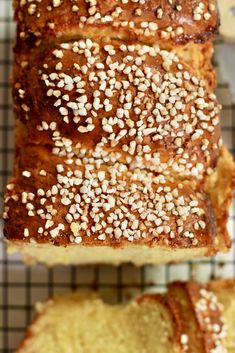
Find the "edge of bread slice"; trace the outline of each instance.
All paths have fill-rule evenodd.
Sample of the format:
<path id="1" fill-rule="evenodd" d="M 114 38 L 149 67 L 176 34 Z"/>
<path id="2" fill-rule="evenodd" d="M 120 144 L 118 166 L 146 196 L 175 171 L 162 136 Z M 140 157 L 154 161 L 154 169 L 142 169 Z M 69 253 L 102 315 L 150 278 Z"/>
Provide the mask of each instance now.
<path id="1" fill-rule="evenodd" d="M 64 352 L 79 353 L 113 352 L 118 353 L 169 353 L 181 353 L 185 352 L 196 353 L 234 353 L 235 343 L 234 321 L 235 313 L 235 280 L 211 281 L 208 285 L 203 285 L 196 282 L 175 282 L 170 285 L 166 294 L 145 294 L 129 304 L 123 305 L 115 305 L 105 304 L 94 292 L 77 292 L 58 297 L 37 306 L 38 316 L 29 328 L 25 338 L 16 353 L 60 353 Z"/>
<path id="2" fill-rule="evenodd" d="M 226 347 L 228 353 L 235 353 L 235 279 L 225 280 L 220 280 L 215 280 L 209 283 L 209 287 L 216 295 L 219 301 L 223 306 L 222 311 L 227 329 Z"/>
<path id="3" fill-rule="evenodd" d="M 154 242 L 150 244 L 146 243 L 138 244 L 126 242 L 123 246 L 115 247 L 104 244 L 101 242 L 99 246 L 83 244 L 78 245 L 74 244 L 66 246 L 57 246 L 50 243 L 23 242 L 19 240 L 12 240 L 10 237 L 7 241 L 9 253 L 19 252 L 23 255 L 24 261 L 28 264 L 32 264 L 36 262 L 45 263 L 50 266 L 57 264 L 86 264 L 99 263 L 119 265 L 121 263 L 130 262 L 138 266 L 145 264 L 158 264 L 183 261 L 196 257 L 211 256 L 219 251 L 226 252 L 231 248 L 231 239 L 228 233 L 227 226 L 227 221 L 232 198 L 233 186 L 233 179 L 235 175 L 235 165 L 231 155 L 225 146 L 223 145 L 217 167 L 213 173 L 207 177 L 206 186 L 205 190 L 209 197 L 215 213 L 218 232 L 214 238 L 213 244 L 209 243 L 204 246 L 190 247 L 171 247 L 167 245 L 156 245 Z"/>
<path id="4" fill-rule="evenodd" d="M 176 353 L 181 352 L 180 335 L 180 320 L 178 307 L 174 300 L 166 301 L 164 297 L 160 295 L 143 296 L 140 300 L 133 302 L 128 305 L 112 305 L 106 304 L 94 294 L 90 293 L 75 293 L 56 298 L 38 307 L 39 313 L 37 318 L 30 327 L 25 339 L 17 351 L 17 353 L 62 353 L 66 352 L 73 353 L 92 353 L 97 352 L 107 353 L 111 352 L 120 353 L 129 352 L 127 353 L 143 352 L 148 353 L 157 352 L 161 353 L 168 352 Z"/>

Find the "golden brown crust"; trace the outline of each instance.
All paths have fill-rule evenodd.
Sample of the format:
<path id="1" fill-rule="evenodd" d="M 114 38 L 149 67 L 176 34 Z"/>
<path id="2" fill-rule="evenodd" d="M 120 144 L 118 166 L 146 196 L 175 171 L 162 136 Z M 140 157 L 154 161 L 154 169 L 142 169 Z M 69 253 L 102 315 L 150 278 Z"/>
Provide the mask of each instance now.
<path id="1" fill-rule="evenodd" d="M 191 302 L 195 309 L 195 312 L 198 323 L 200 329 L 203 333 L 204 342 L 205 346 L 205 352 L 210 352 L 214 349 L 222 349 L 226 335 L 226 329 L 223 316 L 222 318 L 222 308 L 215 294 L 203 286 L 199 286 L 196 282 L 191 282 L 186 285 L 189 295 Z"/>
<path id="2" fill-rule="evenodd" d="M 215 0 L 180 0 L 169 1 L 163 0 L 126 1 L 114 0 L 109 1 L 103 0 L 91 1 L 79 0 L 75 1 L 67 0 L 59 0 L 25 1 L 15 0 L 14 3 L 15 13 L 15 17 L 18 23 L 19 40 L 21 39 L 28 40 L 31 47 L 33 42 L 37 42 L 45 38 L 60 38 L 99 37 L 104 37 L 115 38 L 123 40 L 135 40 L 147 43 L 152 43 L 158 41 L 171 41 L 174 43 L 185 43 L 190 41 L 199 42 L 203 42 L 214 37 L 218 30 L 218 12 L 217 5 Z"/>
<path id="3" fill-rule="evenodd" d="M 226 334 L 226 328 L 222 314 L 222 307 L 214 293 L 206 287 L 196 282 L 190 281 L 192 282 L 175 282 L 169 286 L 169 292 L 170 296 L 176 294 L 177 296 L 177 291 L 183 291 L 186 298 L 186 306 L 183 307 L 181 302 L 182 315 L 189 320 L 191 315 L 197 320 L 191 321 L 189 325 L 195 325 L 196 336 L 194 336 L 195 332 L 185 324 L 185 329 L 188 334 L 188 346 L 190 352 L 203 352 L 208 353 L 216 350 L 223 352 Z M 183 295 L 180 292 L 178 299 Z"/>
<path id="4" fill-rule="evenodd" d="M 209 289 L 215 293 L 223 307 L 222 306 L 222 310 L 225 321 L 227 328 L 226 347 L 228 352 L 233 353 L 235 350 L 235 329 L 234 331 L 235 325 L 235 279 L 229 279 L 225 280 L 219 279 L 218 280 L 214 280 L 209 283 Z"/>
<path id="5" fill-rule="evenodd" d="M 163 163 L 174 163 L 173 169 L 187 175 L 200 176 L 202 168 L 206 174 L 208 168 L 215 167 L 220 151 L 220 140 L 219 107 L 214 95 L 207 91 L 205 83 L 196 72 L 171 52 L 147 46 L 133 45 L 127 46 L 114 41 L 110 43 L 79 40 L 75 42 L 70 42 L 47 49 L 40 48 L 31 57 L 27 65 L 22 57 L 17 57 L 14 72 L 13 93 L 16 116 L 26 125 L 26 136 L 16 143 L 21 144 L 25 141 L 44 144 L 52 144 L 55 131 L 63 132 L 63 137 L 71 139 L 75 143 L 80 142 L 85 148 L 93 148 L 99 143 L 108 148 L 129 155 L 137 155 L 141 158 L 157 152 Z"/>
<path id="6" fill-rule="evenodd" d="M 167 294 L 169 298 L 173 298 L 179 303 L 180 307 L 180 314 L 182 322 L 182 332 L 184 332 L 184 336 L 183 340 L 185 343 L 185 351 L 192 353 L 204 353 L 204 343 L 202 338 L 203 334 L 198 326 L 197 320 L 195 316 L 194 308 L 190 301 L 188 293 L 186 289 L 185 283 L 181 282 L 175 282 L 168 285 L 168 290 Z"/>
<path id="7" fill-rule="evenodd" d="M 6 197 L 5 220 L 5 235 L 9 240 L 36 241 L 40 243 L 46 242 L 61 245 L 81 243 L 81 245 L 98 245 L 124 246 L 127 241 L 154 246 L 160 245 L 174 248 L 203 247 L 213 250 L 215 246 L 214 242 L 216 234 L 214 212 L 207 195 L 202 191 L 200 183 L 184 180 L 176 179 L 172 176 L 154 173 L 146 167 L 137 167 L 134 158 L 132 163 L 123 162 L 118 153 L 108 154 L 97 149 L 92 155 L 91 150 L 74 150 L 74 156 L 70 157 L 69 164 L 63 156 L 53 155 L 48 147 L 30 145 L 22 150 L 18 150 L 15 173 L 15 177 L 9 185 Z"/>

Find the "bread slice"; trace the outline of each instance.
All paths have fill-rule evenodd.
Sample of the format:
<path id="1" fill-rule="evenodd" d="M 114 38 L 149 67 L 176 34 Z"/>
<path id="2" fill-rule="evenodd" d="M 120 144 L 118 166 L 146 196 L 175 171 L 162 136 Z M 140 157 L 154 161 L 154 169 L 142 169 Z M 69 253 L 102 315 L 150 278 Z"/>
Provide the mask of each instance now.
<path id="1" fill-rule="evenodd" d="M 71 294 L 54 300 L 49 302 L 40 309 L 39 315 L 35 322 L 31 325 L 25 340 L 17 351 L 17 353 L 62 353 L 66 352 L 73 353 L 108 353 L 112 352 L 119 353 L 131 353 L 140 352 L 151 353 L 155 352 L 162 353 L 176 353 L 180 352 L 180 329 L 178 321 L 178 317 L 170 308 L 169 302 L 167 304 L 162 296 L 156 296 L 144 297 L 140 301 L 124 306 L 119 305 L 113 306 L 105 304 L 99 299 L 92 295 Z"/>
<path id="2" fill-rule="evenodd" d="M 235 305 L 234 294 L 235 286 L 234 281 L 211 282 L 208 286 L 192 282 L 185 283 L 177 282 L 170 285 L 169 290 L 166 294 L 147 294 L 143 295 L 135 301 L 127 305 L 107 305 L 93 293 L 75 293 L 56 298 L 43 305 L 38 305 L 39 314 L 28 330 L 26 337 L 18 349 L 16 353 L 60 353 L 64 352 L 75 353 L 97 353 L 101 352 L 130 353 L 140 352 L 149 353 L 182 353 L 186 352 L 195 353 L 217 353 L 234 352 L 235 343 L 234 326 Z"/>
<path id="3" fill-rule="evenodd" d="M 111 210 L 103 208 L 103 221 L 108 225 L 102 230 L 96 226 L 97 220 L 92 218 L 92 209 L 81 201 L 81 207 L 85 206 L 81 220 L 69 222 L 65 221 L 71 205 L 63 205 L 64 198 L 59 195 L 51 195 L 54 210 L 58 212 L 54 216 L 54 224 L 49 223 L 50 219 L 42 216 L 44 194 L 40 196 L 41 190 L 53 190 L 53 185 L 57 185 L 57 180 L 54 171 L 58 165 L 62 166 L 62 159 L 48 153 L 46 149 L 33 146 L 19 153 L 17 177 L 9 186 L 7 204 L 9 208 L 8 215 L 5 230 L 10 251 L 20 251 L 26 258 L 26 262 L 39 261 L 50 265 L 76 263 L 112 263 L 116 265 L 123 262 L 130 262 L 140 265 L 147 263 L 163 263 L 183 260 L 198 256 L 210 255 L 219 250 L 225 251 L 230 245 L 230 240 L 226 232 L 226 222 L 216 215 L 225 204 L 228 213 L 227 201 L 231 196 L 229 187 L 225 198 L 226 184 L 218 188 L 216 183 L 212 192 L 223 195 L 224 203 L 216 203 L 212 204 L 208 194 L 199 189 L 201 184 L 194 184 L 190 181 L 180 181 L 180 190 L 178 187 L 177 180 L 172 177 L 165 178 L 163 182 L 149 172 L 148 176 L 153 192 L 158 190 L 158 197 L 166 197 L 173 192 L 175 199 L 176 210 L 167 210 L 167 204 L 163 205 L 162 210 L 167 218 L 167 222 L 163 223 L 163 227 L 155 229 L 165 233 L 164 237 L 154 231 L 154 223 L 140 215 L 138 211 L 123 197 L 122 193 L 127 192 L 129 187 L 135 185 L 135 174 L 137 170 L 119 173 L 117 181 L 126 187 L 120 194 L 116 188 L 115 198 L 111 195 L 113 201 L 118 203 L 122 202 L 120 210 L 126 210 L 126 217 L 120 221 L 120 236 L 114 228 L 115 237 L 110 236 L 107 230 L 111 225 L 109 220 L 115 209 Z M 139 188 L 135 188 L 135 198 L 144 204 L 149 202 L 141 192 L 145 186 L 146 171 L 138 168 L 139 178 Z M 190 204 L 194 199 L 201 213 L 194 213 L 193 210 L 182 218 L 181 213 L 181 207 L 176 204 L 183 198 L 186 207 L 190 207 Z M 142 229 L 142 235 L 132 229 L 132 233 L 127 233 L 121 228 L 126 218 L 131 229 L 132 220 L 128 218 L 130 214 L 138 220 L 138 229 Z M 107 180 L 114 166 L 118 166 L 117 162 L 108 166 L 100 164 L 98 170 L 94 163 L 93 176 L 103 171 Z M 183 222 L 184 228 L 180 236 L 172 236 L 174 231 L 178 233 L 179 228 L 174 228 L 178 222 Z M 30 195 L 38 195 L 33 201 L 34 209 L 29 209 L 32 204 Z M 70 165 L 67 172 L 78 171 L 77 165 L 74 170 Z M 186 230 L 195 235 L 191 238 L 186 236 Z M 24 176 L 25 170 L 31 174 L 30 179 Z M 195 223 L 206 225 L 195 229 Z M 154 218 L 155 211 L 148 208 L 148 213 L 152 212 Z M 215 232 L 215 226 L 220 231 L 216 236 Z M 67 165 L 63 162 L 63 169 L 67 170 Z M 44 234 L 39 230 L 45 227 Z M 114 177 L 111 187 L 114 188 Z M 46 170 L 46 175 L 40 171 Z M 118 223 L 113 224 L 118 229 Z M 229 170 L 225 164 L 225 171 Z M 82 221 L 84 226 L 79 227 Z M 167 232 L 169 227 L 171 233 Z M 34 216 L 30 216 L 32 211 Z M 149 228 L 146 227 L 148 221 Z"/>

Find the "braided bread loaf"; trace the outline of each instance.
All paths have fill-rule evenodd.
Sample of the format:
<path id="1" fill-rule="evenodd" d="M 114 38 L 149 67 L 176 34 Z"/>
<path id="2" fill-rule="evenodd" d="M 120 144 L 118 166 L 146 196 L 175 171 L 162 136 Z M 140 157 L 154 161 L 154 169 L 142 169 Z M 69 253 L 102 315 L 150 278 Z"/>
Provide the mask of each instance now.
<path id="1" fill-rule="evenodd" d="M 222 146 L 219 117 L 220 107 L 213 92 L 215 76 L 211 63 L 212 45 L 208 38 L 212 37 L 218 27 L 218 15 L 213 1 L 76 1 L 67 0 L 50 2 L 43 0 L 39 2 L 14 2 L 18 29 L 13 76 L 13 94 L 16 119 L 16 158 L 13 178 L 7 187 L 5 213 L 5 233 L 11 251 L 19 250 L 29 258 L 50 264 L 61 263 L 119 263 L 129 261 L 138 264 L 177 261 L 228 250 L 231 242 L 227 234 L 226 225 L 232 192 L 233 161 L 226 148 Z"/>
<path id="2" fill-rule="evenodd" d="M 183 283 L 179 282 L 171 284 L 166 294 L 145 294 L 129 305 L 109 305 L 102 302 L 94 293 L 90 294 L 75 293 L 51 300 L 43 305 L 38 305 L 39 315 L 30 327 L 25 339 L 17 351 L 27 353 L 67 352 L 76 353 L 102 352 L 131 353 L 139 352 L 154 353 L 166 353 L 170 352 L 179 353 L 187 352 L 194 353 L 233 353 L 235 348 L 234 324 L 235 304 L 235 281 L 214 281 L 206 287 L 194 282 Z"/>

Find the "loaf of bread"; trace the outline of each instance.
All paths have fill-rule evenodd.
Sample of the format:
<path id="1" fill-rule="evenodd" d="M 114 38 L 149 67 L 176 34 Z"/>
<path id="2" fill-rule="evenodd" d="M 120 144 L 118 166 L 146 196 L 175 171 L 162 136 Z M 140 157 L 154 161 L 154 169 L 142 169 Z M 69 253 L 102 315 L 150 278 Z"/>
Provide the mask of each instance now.
<path id="1" fill-rule="evenodd" d="M 132 262 L 138 265 L 149 263 L 164 263 L 183 260 L 227 250 L 231 245 L 226 226 L 231 199 L 234 168 L 232 157 L 222 144 L 220 126 L 220 106 L 213 91 L 217 80 L 211 64 L 212 44 L 210 40 L 218 25 L 218 15 L 213 1 L 79 1 L 75 3 L 66 0 L 49 3 L 43 0 L 39 2 L 15 2 L 15 7 L 18 30 L 13 73 L 13 96 L 16 119 L 16 153 L 13 177 L 7 187 L 5 202 L 5 233 L 10 251 L 19 251 L 30 261 L 39 261 L 52 265 L 58 263 L 113 263 Z M 142 30 L 144 18 L 150 30 Z M 183 26 L 183 33 L 176 35 L 178 26 Z M 166 39 L 163 34 L 170 25 L 169 35 Z"/>
<path id="2" fill-rule="evenodd" d="M 16 353 L 60 353 L 64 352 L 79 353 L 101 352 L 130 353 L 140 352 L 151 353 L 182 353 L 186 352 L 195 353 L 234 353 L 235 347 L 235 320 L 235 281 L 216 281 L 206 287 L 195 282 L 182 283 L 178 282 L 169 286 L 168 294 L 145 294 L 129 305 L 112 305 L 106 304 L 94 294 L 81 293 L 71 294 L 56 298 L 42 305 L 38 305 L 38 316 L 29 328 L 25 338 Z"/>

